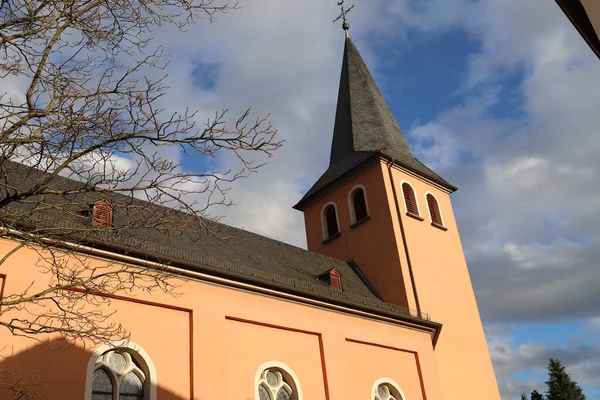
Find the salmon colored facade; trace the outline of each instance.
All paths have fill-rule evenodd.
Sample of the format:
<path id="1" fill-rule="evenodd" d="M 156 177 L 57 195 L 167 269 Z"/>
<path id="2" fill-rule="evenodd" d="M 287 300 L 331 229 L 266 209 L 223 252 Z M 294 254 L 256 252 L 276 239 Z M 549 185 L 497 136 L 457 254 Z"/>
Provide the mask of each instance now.
<path id="1" fill-rule="evenodd" d="M 496 400 L 500 398 L 450 200 L 455 188 L 415 159 L 351 39 L 346 40 L 330 167 L 295 207 L 304 213 L 309 252 L 241 231 L 228 242 L 204 238 L 210 246 L 192 243 L 193 257 L 187 259 L 181 243 L 173 243 L 174 254 L 167 268 L 179 297 L 157 291 L 123 290 L 112 293 L 81 293 L 82 308 L 107 307 L 113 312 L 108 322 L 122 325 L 131 335 L 128 343 L 77 343 L 72 347 L 60 336 L 37 336 L 35 340 L 16 336 L 0 325 L 0 388 L 0 399 L 11 398 L 1 385 L 11 380 L 38 378 L 47 384 L 37 398 L 51 400 L 77 399 L 92 400 L 361 400 Z M 17 250 L 0 267 L 0 299 L 53 285 L 40 266 L 39 253 L 27 247 Z M 78 247 L 68 255 L 86 259 L 90 269 L 117 262 L 132 268 L 157 267 L 147 254 L 130 252 L 125 243 L 104 243 L 97 247 Z M 205 253 L 236 253 L 243 268 L 234 268 L 223 261 L 211 265 Z M 26 310 L 0 311 L 0 323 L 42 311 L 32 305 Z M 10 253 L 19 243 L 9 239 L 0 239 L 0 256 Z M 411 200 L 401 188 L 407 183 L 415 193 Z M 111 299 L 108 306 L 90 301 L 99 298 Z M 1 371 L 14 371 L 16 375 L 5 377 Z M 410 216 L 407 201 L 415 208 Z"/>
<path id="2" fill-rule="evenodd" d="M 167 294 L 115 293 L 111 305 L 117 312 L 113 318 L 124 325 L 131 333 L 131 342 L 143 349 L 156 371 L 157 396 L 146 398 L 163 400 L 186 399 L 256 399 L 256 375 L 262 366 L 274 362 L 294 374 L 303 399 L 372 399 L 373 384 L 383 378 L 396 382 L 408 400 L 453 398 L 442 395 L 431 332 L 415 326 L 329 306 L 246 285 L 239 285 L 223 280 L 212 282 L 199 275 L 194 279 L 179 283 L 182 296 L 176 298 Z M 48 384 L 42 399 L 84 399 L 86 395 L 86 380 L 91 379 L 88 366 L 97 347 L 85 349 L 79 346 L 53 351 L 45 345 L 29 339 L 13 337 L 7 330 L 0 330 L 0 343 L 10 345 L 12 356 L 0 362 L 0 369 L 18 371 L 24 377 L 39 377 Z M 21 250 L 3 266 L 2 284 L 5 296 L 22 292 L 31 282 L 35 275 L 37 285 L 44 285 L 44 278 L 36 267 L 38 254 L 30 250 Z M 0 251 L 4 254 L 15 246 L 14 242 L 5 240 L 0 243 Z M 101 258 L 93 258 L 92 263 L 104 263 Z M 47 341 L 60 341 L 58 337 L 46 337 Z M 15 315 L 2 315 L 3 321 Z"/>
<path id="3" fill-rule="evenodd" d="M 444 325 L 433 351 L 445 399 L 500 398 L 497 385 L 451 204 L 448 190 L 405 169 L 382 160 L 321 199 L 305 210 L 305 220 L 309 250 L 338 258 L 355 260 L 384 301 L 429 314 L 431 319 Z M 349 195 L 355 187 L 364 187 L 370 214 L 369 219 L 352 228 Z M 327 204 L 336 204 L 341 234 L 334 240 L 324 243 L 322 232 L 322 209 Z M 409 183 L 414 191 L 421 220 L 408 215 L 403 193 L 401 189 L 403 183 Z M 432 225 L 426 197 L 428 193 L 433 194 L 438 202 L 445 230 Z M 408 257 L 412 268 L 412 280 Z"/>

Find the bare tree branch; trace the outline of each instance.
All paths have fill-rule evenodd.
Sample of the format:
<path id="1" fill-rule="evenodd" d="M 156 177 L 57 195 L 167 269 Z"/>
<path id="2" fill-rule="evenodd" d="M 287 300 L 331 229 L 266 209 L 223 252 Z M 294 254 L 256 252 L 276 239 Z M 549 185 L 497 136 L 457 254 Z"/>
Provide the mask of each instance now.
<path id="1" fill-rule="evenodd" d="M 98 343 L 128 338 L 127 330 L 111 318 L 114 312 L 108 293 L 133 293 L 158 291 L 178 295 L 174 279 L 161 268 L 132 266 L 121 262 L 107 262 L 99 266 L 73 248 L 61 245 L 65 240 L 91 244 L 110 236 L 113 241 L 136 238 L 143 229 L 171 237 L 187 232 L 211 232 L 207 210 L 216 205 L 230 205 L 227 193 L 232 183 L 257 171 L 282 143 L 267 117 L 251 117 L 251 107 L 229 123 L 229 110 L 216 111 L 214 117 L 201 122 L 197 110 L 166 110 L 163 100 L 169 89 L 165 82 L 168 57 L 161 46 L 153 47 L 152 33 L 159 27 L 170 24 L 182 30 L 202 18 L 212 23 L 217 15 L 237 9 L 238 4 L 213 0 L 0 0 L 0 77 L 16 83 L 21 91 L 0 92 L 0 238 L 8 238 L 16 244 L 9 252 L 0 256 L 0 269 L 20 252 L 35 252 L 38 256 L 37 268 L 45 280 L 43 284 L 33 279 L 28 289 L 0 298 L 0 327 L 15 335 L 42 341 L 50 334 L 59 334 L 70 342 Z M 199 162 L 198 170 L 187 170 L 172 156 L 174 152 L 182 157 L 194 157 L 206 161 L 230 153 L 238 165 L 222 171 L 210 167 L 214 162 Z M 114 216 L 113 225 L 104 227 L 91 224 L 90 206 L 100 200 L 110 202 Z M 19 380 L 10 387 L 3 378 L 0 390 L 9 389 L 13 398 L 29 398 L 28 392 L 21 390 Z"/>

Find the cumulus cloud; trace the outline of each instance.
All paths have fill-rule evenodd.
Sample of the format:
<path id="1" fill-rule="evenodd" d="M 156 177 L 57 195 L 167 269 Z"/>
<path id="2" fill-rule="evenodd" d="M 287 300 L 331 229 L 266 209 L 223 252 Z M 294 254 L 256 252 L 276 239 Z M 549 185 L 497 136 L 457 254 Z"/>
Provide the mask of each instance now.
<path id="1" fill-rule="evenodd" d="M 473 54 L 464 85 L 468 98 L 463 105 L 442 113 L 437 119 L 415 127 L 409 134 L 418 143 L 428 140 L 427 146 L 416 146 L 417 156 L 437 162 L 437 171 L 462 188 L 454 197 L 457 215 L 470 268 L 483 316 L 488 320 L 534 320 L 557 319 L 575 315 L 585 317 L 596 315 L 600 301 L 596 288 L 600 281 L 600 271 L 597 266 L 600 237 L 598 233 L 600 188 L 596 185 L 600 163 L 597 159 L 598 145 L 597 136 L 600 117 L 595 110 L 600 88 L 596 78 L 600 70 L 600 64 L 556 6 L 550 3 L 489 0 L 472 3 L 477 12 L 464 14 L 461 25 L 476 34 L 481 44 L 480 52 Z M 478 86 L 497 94 L 498 74 L 518 67 L 525 69 L 520 87 L 523 112 L 514 117 L 495 118 L 489 111 L 497 102 L 497 97 L 488 96 L 486 101 L 469 101 L 481 97 L 481 91 L 471 88 Z M 465 166 L 460 159 L 461 152 L 468 152 L 475 162 Z"/>
<path id="2" fill-rule="evenodd" d="M 595 319 L 591 319 L 581 325 L 581 329 L 573 335 L 564 343 L 560 345 L 544 343 L 532 340 L 515 345 L 514 334 L 519 325 L 513 324 L 491 324 L 486 327 L 486 333 L 491 356 L 502 396 L 506 400 L 520 398 L 521 393 L 530 393 L 534 390 L 541 392 L 546 391 L 547 367 L 550 358 L 560 359 L 572 378 L 589 390 L 595 390 L 600 389 L 597 378 L 600 366 L 600 351 L 596 345 L 582 344 L 580 335 L 592 336 L 600 334 L 600 329 Z M 514 376 L 526 376 L 526 379 L 518 379 Z M 552 329 L 549 325 L 540 329 Z"/>
<path id="3" fill-rule="evenodd" d="M 410 47 L 407 31 L 414 30 L 440 34 L 449 29 L 464 29 L 479 46 L 479 51 L 471 55 L 462 86 L 456 89 L 464 95 L 465 102 L 407 131 L 418 157 L 462 189 L 453 196 L 456 212 L 480 308 L 486 321 L 556 320 L 567 316 L 588 317 L 596 315 L 600 300 L 596 288 L 600 283 L 600 275 L 597 271 L 600 192 L 598 181 L 600 141 L 595 140 L 600 120 L 595 104 L 600 94 L 599 63 L 557 6 L 543 1 L 524 2 L 515 0 L 433 1 L 359 2 L 352 21 L 354 38 L 375 74 L 381 55 L 370 52 L 369 40 L 402 40 Z M 290 208 L 327 167 L 343 40 L 338 24 L 330 24 L 337 7 L 315 0 L 304 2 L 243 1 L 241 10 L 222 17 L 214 24 L 198 24 L 182 35 L 171 32 L 159 36 L 174 55 L 169 82 L 174 89 L 167 100 L 171 106 L 196 106 L 208 114 L 221 107 L 231 108 L 233 115 L 252 103 L 257 114 L 272 112 L 272 119 L 287 143 L 259 173 L 235 185 L 230 192 L 235 208 L 213 211 L 217 215 L 226 215 L 223 221 L 299 245 L 305 245 L 302 215 Z M 496 117 L 490 111 L 500 103 L 502 77 L 519 72 L 518 112 L 508 117 Z M 198 67 L 209 68 L 208 84 L 198 84 Z"/>

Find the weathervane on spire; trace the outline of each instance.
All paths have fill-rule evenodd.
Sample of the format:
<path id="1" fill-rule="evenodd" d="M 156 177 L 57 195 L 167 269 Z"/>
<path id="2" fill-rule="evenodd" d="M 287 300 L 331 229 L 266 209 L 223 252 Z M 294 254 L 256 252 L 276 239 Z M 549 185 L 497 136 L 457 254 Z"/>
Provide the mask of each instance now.
<path id="1" fill-rule="evenodd" d="M 354 5 L 347 9 L 344 6 L 344 1 L 346 0 L 340 0 L 337 4 L 341 9 L 341 14 L 332 22 L 336 23 L 340 20 L 344 20 L 342 26 L 345 32 L 347 37 L 350 36 L 348 32 L 350 27 L 349 23 L 347 21 L 347 15 L 354 7 Z"/>

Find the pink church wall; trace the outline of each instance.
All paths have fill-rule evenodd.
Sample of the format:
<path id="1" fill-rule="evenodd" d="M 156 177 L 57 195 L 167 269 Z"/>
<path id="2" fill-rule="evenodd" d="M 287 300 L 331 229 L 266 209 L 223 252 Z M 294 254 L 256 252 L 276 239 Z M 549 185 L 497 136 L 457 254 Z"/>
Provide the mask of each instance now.
<path id="1" fill-rule="evenodd" d="M 208 400 L 213 399 L 254 400 L 254 378 L 260 365 L 269 361 L 278 361 L 290 367 L 297 376 L 306 400 L 371 399 L 372 384 L 379 378 L 387 377 L 398 383 L 409 400 L 439 399 L 443 397 L 439 384 L 436 360 L 429 333 L 420 330 L 283 299 L 197 280 L 179 281 L 181 297 L 174 297 L 160 293 L 114 293 L 110 308 L 118 311 L 111 319 L 122 324 L 131 332 L 131 340 L 147 352 L 156 368 L 159 400 L 189 399 Z M 49 383 L 44 399 L 82 399 L 84 394 L 87 363 L 97 346 L 86 347 L 76 346 L 57 352 L 29 339 L 13 337 L 6 329 L 0 329 L 0 343 L 9 345 L 1 355 L 12 352 L 13 356 L 0 363 L 0 368 L 18 370 L 22 376 L 37 375 Z M 5 295 L 18 292 L 35 280 L 42 287 L 48 277 L 40 274 L 36 266 L 37 256 L 30 250 L 19 250 L 2 268 L 5 275 Z M 0 242 L 0 255 L 5 253 L 15 244 L 4 240 Z M 103 260 L 90 258 L 92 265 L 102 265 Z M 1 320 L 9 319 L 11 315 L 1 314 Z M 57 342 L 59 338 L 45 338 Z"/>
<path id="2" fill-rule="evenodd" d="M 484 399 L 500 399 L 499 393 L 477 306 L 452 209 L 449 194 L 433 184 L 382 161 L 339 187 L 305 210 L 305 220 L 309 249 L 324 254 L 343 260 L 354 259 L 385 301 L 416 309 L 416 302 L 400 225 L 399 214 L 402 220 L 418 299 L 421 311 L 430 315 L 432 320 L 444 325 L 434 352 L 445 400 Z M 347 197 L 350 190 L 358 183 L 366 187 L 371 220 L 351 230 Z M 335 202 L 338 207 L 341 236 L 328 243 L 322 243 L 321 224 L 321 210 L 328 202 Z M 423 222 L 407 216 L 401 185 L 403 181 L 408 181 L 414 189 Z M 425 196 L 430 191 L 438 200 L 444 223 L 448 230 L 444 231 L 432 226 Z M 396 198 L 398 203 L 399 213 L 396 207 Z"/>
<path id="3" fill-rule="evenodd" d="M 389 249 L 399 249 L 397 225 L 389 222 L 395 218 L 395 210 L 391 207 L 379 164 L 376 164 L 309 207 L 304 212 L 307 240 L 309 250 L 346 261 L 351 259 L 355 260 L 377 291 L 387 302 L 412 309 L 416 308 L 410 289 L 410 281 L 405 277 L 409 276 L 405 264 L 400 262 L 400 253 Z M 357 185 L 364 185 L 371 219 L 351 229 L 351 224 L 348 194 Z M 321 225 L 321 213 L 325 205 L 334 202 L 338 210 L 340 237 L 324 245 Z"/>
<path id="4" fill-rule="evenodd" d="M 402 213 L 401 213 L 413 268 L 414 280 L 421 309 L 431 315 L 431 319 L 444 325 L 435 350 L 436 361 L 440 372 L 440 379 L 446 400 L 473 398 L 499 399 L 500 397 L 483 329 L 461 243 L 449 195 L 447 192 L 421 179 L 415 177 L 397 168 L 393 168 L 392 173 Z M 423 222 L 407 216 L 400 183 L 407 180 L 413 187 Z M 432 227 L 425 193 L 432 193 L 438 201 L 446 231 Z M 392 183 L 387 178 L 386 183 L 387 190 L 392 193 Z M 468 385 L 468 395 L 463 389 Z M 387 170 L 382 164 L 382 171 Z"/>

